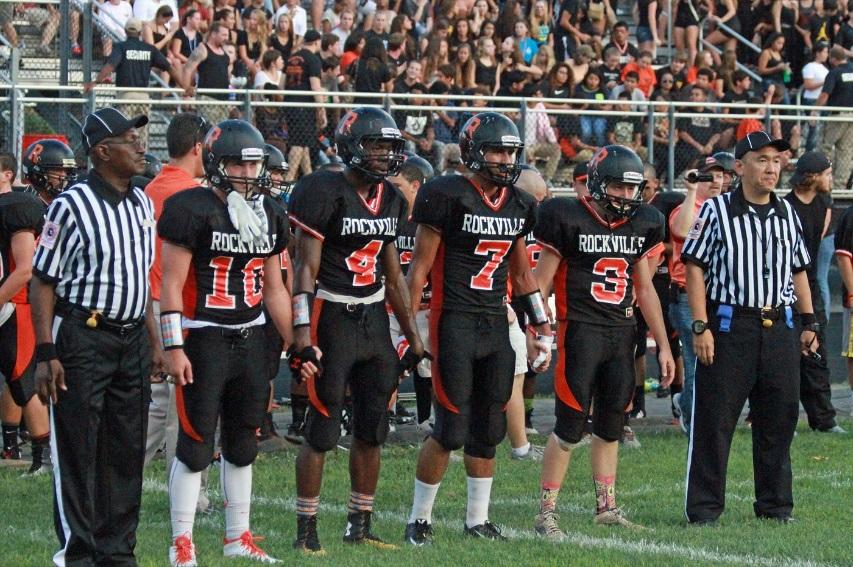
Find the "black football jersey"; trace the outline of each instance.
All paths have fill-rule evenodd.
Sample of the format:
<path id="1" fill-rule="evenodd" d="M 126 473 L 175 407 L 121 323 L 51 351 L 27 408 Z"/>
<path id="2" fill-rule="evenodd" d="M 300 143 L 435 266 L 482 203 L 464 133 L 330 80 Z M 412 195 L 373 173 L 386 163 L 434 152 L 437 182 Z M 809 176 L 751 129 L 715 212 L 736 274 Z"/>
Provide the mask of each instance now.
<path id="1" fill-rule="evenodd" d="M 417 226 L 409 217 L 401 221 L 396 242 L 396 246 L 398 250 L 400 259 L 400 264 L 404 275 L 407 275 L 409 267 L 412 261 L 414 249 Z M 430 280 L 429 276 L 422 292 L 422 296 L 420 301 L 422 305 L 429 304 L 432 293 Z"/>
<path id="2" fill-rule="evenodd" d="M 670 242 L 669 224 L 665 219 L 669 219 L 671 213 L 683 202 L 685 198 L 684 194 L 672 191 L 658 191 L 648 203 L 660 212 L 663 216 L 665 220 L 664 224 L 664 242 Z M 659 259 L 659 263 L 652 275 L 668 284 L 671 280 L 667 261 L 663 253 Z"/>
<path id="3" fill-rule="evenodd" d="M 158 221 L 158 233 L 163 240 L 190 249 L 193 254 L 191 266 L 183 291 L 184 315 L 191 319 L 225 325 L 239 325 L 248 323 L 258 318 L 262 309 L 263 271 L 265 258 L 279 254 L 286 248 L 289 236 L 289 224 L 284 208 L 273 199 L 261 197 L 268 222 L 268 240 L 263 246 L 245 245 L 230 220 L 226 203 L 210 189 L 199 187 L 177 193 L 165 201 L 163 211 Z"/>
<path id="4" fill-rule="evenodd" d="M 523 239 L 534 229 L 536 205 L 534 198 L 513 186 L 502 188 L 490 199 L 470 180 L 463 176 L 442 176 L 430 180 L 418 192 L 412 217 L 416 223 L 427 225 L 441 232 L 442 242 L 431 271 L 432 291 L 431 308 L 478 313 L 498 314 L 506 311 L 509 256 L 518 239 Z"/>
<path id="5" fill-rule="evenodd" d="M 555 198 L 541 205 L 535 235 L 540 243 L 559 254 L 567 264 L 565 283 L 567 311 L 566 320 L 613 326 L 629 326 L 634 324 L 632 275 L 635 262 L 662 244 L 664 218 L 658 211 L 649 205 L 642 204 L 631 219 L 621 219 L 610 224 L 600 215 L 590 199 Z"/>
<path id="6" fill-rule="evenodd" d="M 288 212 L 292 223 L 323 242 L 321 261 L 317 280 L 320 287 L 328 292 L 355 297 L 367 297 L 376 293 L 382 288 L 384 273 L 381 254 L 386 244 L 396 242 L 400 225 L 406 218 L 408 205 L 401 193 L 389 182 L 378 183 L 366 201 L 352 187 L 341 172 L 319 171 L 301 179 L 293 190 Z"/>
<path id="7" fill-rule="evenodd" d="M 15 270 L 15 265 L 11 250 L 11 243 L 13 235 L 18 232 L 26 230 L 33 232 L 37 236 L 41 234 L 44 223 L 45 208 L 43 203 L 31 194 L 16 192 L 10 192 L 0 196 L 0 286 L 4 283 L 11 272 Z M 28 301 L 26 285 L 10 299 L 14 303 L 24 303 Z"/>

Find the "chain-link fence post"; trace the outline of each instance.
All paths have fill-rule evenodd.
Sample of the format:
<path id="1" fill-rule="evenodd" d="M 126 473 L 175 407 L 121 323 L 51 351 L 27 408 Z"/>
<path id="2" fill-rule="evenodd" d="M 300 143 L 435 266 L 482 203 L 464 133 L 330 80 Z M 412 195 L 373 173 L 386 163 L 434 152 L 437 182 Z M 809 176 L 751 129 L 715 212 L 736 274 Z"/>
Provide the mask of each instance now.
<path id="1" fill-rule="evenodd" d="M 655 164 L 654 153 L 654 130 L 655 132 L 654 123 L 654 104 L 649 103 L 647 107 L 647 151 L 648 155 L 647 162 L 653 165 Z"/>
<path id="2" fill-rule="evenodd" d="M 253 124 L 252 105 L 252 101 L 250 91 L 251 87 L 247 86 L 244 92 L 243 105 L 243 119 Z"/>
<path id="3" fill-rule="evenodd" d="M 670 100 L 668 108 L 669 127 L 668 130 L 668 161 L 667 170 L 668 176 L 668 190 L 673 191 L 675 184 L 675 141 L 674 137 L 675 127 L 675 112 L 674 103 Z"/>
<path id="4" fill-rule="evenodd" d="M 92 69 L 93 63 L 92 59 L 94 39 L 93 40 L 92 0 L 84 0 L 82 8 L 83 30 L 83 60 L 82 64 L 83 76 L 83 82 L 84 84 L 92 81 Z"/>
<path id="5" fill-rule="evenodd" d="M 520 104 L 520 114 L 518 126 L 519 131 L 520 135 L 521 141 L 524 142 L 525 135 L 524 134 L 526 130 L 527 110 L 526 99 L 522 97 Z M 522 163 L 526 163 L 526 152 L 524 152 L 520 159 Z"/>
<path id="6" fill-rule="evenodd" d="M 71 53 L 70 28 L 71 9 L 70 8 L 70 0 L 61 0 L 60 7 L 59 47 L 60 67 L 60 71 L 59 84 L 66 87 L 69 83 L 69 60 Z M 69 109 L 67 104 L 61 104 L 57 124 L 60 132 L 69 132 L 69 123 L 68 119 Z M 59 96 L 64 98 L 70 94 L 70 91 L 60 91 Z"/>
<path id="7" fill-rule="evenodd" d="M 391 114 L 391 101 L 390 94 L 386 92 L 383 98 L 383 106 L 384 110 L 390 114 Z"/>
<path id="8" fill-rule="evenodd" d="M 11 50 L 11 66 L 10 71 L 11 87 L 8 92 L 9 100 L 9 150 L 16 156 L 22 156 L 22 149 L 24 130 L 24 110 L 23 105 L 20 99 L 22 94 L 17 87 L 19 79 L 19 74 L 21 55 L 21 49 L 14 46 Z"/>

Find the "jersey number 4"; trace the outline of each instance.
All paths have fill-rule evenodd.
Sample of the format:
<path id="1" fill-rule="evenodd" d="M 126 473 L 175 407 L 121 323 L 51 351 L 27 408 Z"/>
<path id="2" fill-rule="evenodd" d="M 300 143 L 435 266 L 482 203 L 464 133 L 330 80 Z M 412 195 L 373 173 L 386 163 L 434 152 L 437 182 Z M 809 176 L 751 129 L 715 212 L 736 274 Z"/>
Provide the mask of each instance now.
<path id="1" fill-rule="evenodd" d="M 620 305 L 626 298 L 628 270 L 629 265 L 626 259 L 620 258 L 601 258 L 593 265 L 593 274 L 601 276 L 604 276 L 604 282 L 595 282 L 591 284 L 591 294 L 599 302 Z"/>
<path id="2" fill-rule="evenodd" d="M 480 240 L 475 249 L 475 254 L 488 257 L 486 264 L 476 275 L 471 277 L 470 286 L 472 289 L 483 290 L 493 290 L 493 286 L 494 282 L 493 277 L 495 272 L 512 246 L 512 242 L 508 241 L 488 240 Z"/>
<path id="3" fill-rule="evenodd" d="M 367 245 L 355 251 L 345 259 L 347 267 L 353 274 L 353 286 L 366 286 L 374 284 L 377 280 L 377 258 L 382 248 L 383 240 L 371 240 Z"/>
<path id="4" fill-rule="evenodd" d="M 218 256 L 211 259 L 210 266 L 214 269 L 213 282 L 213 292 L 205 296 L 205 307 L 215 309 L 234 309 L 236 305 L 236 297 L 229 290 L 230 273 L 234 258 L 226 256 Z M 242 270 L 243 282 L 243 297 L 245 304 L 249 307 L 255 307 L 262 299 L 262 281 L 264 260 L 260 258 L 251 258 Z"/>

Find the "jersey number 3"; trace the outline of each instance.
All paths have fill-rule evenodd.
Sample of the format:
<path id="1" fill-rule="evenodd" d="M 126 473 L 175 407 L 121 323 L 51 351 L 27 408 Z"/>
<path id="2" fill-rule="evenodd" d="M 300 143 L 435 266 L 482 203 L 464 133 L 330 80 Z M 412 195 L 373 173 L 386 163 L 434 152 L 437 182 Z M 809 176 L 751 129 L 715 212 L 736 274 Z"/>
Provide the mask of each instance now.
<path id="1" fill-rule="evenodd" d="M 353 274 L 353 286 L 366 286 L 374 284 L 377 280 L 376 272 L 377 258 L 381 250 L 383 242 L 382 240 L 371 240 L 367 245 L 355 251 L 346 258 L 347 267 Z"/>
<path id="2" fill-rule="evenodd" d="M 512 245 L 511 241 L 488 240 L 480 240 L 475 249 L 475 254 L 489 257 L 485 265 L 476 275 L 471 277 L 470 286 L 472 289 L 483 290 L 493 290 L 493 286 L 494 282 L 493 277 L 495 272 L 510 249 Z"/>
<path id="3" fill-rule="evenodd" d="M 591 284 L 591 295 L 599 302 L 619 305 L 623 302 L 626 296 L 627 286 L 627 273 L 629 265 L 627 261 L 623 258 L 601 258 L 593 266 L 593 274 L 601 276 L 605 276 L 603 283 L 595 282 Z"/>

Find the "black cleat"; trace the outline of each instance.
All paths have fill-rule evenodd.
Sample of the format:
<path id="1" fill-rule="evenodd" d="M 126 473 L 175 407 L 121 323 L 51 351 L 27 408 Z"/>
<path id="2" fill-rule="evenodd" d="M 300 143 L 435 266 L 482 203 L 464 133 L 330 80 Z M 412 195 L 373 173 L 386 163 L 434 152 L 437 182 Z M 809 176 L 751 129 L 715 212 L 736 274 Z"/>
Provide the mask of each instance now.
<path id="1" fill-rule="evenodd" d="M 419 547 L 432 544 L 433 528 L 426 520 L 420 519 L 412 523 L 407 524 L 404 538 L 406 543 Z"/>
<path id="2" fill-rule="evenodd" d="M 501 529 L 495 524 L 487 520 L 487 521 L 482 524 L 470 528 L 465 525 L 464 530 L 464 534 L 478 538 L 499 541 L 507 541 L 507 538 L 501 534 Z"/>
<path id="3" fill-rule="evenodd" d="M 361 512 L 349 513 L 347 517 L 347 525 L 345 533 L 343 537 L 343 542 L 350 544 L 368 544 L 381 549 L 397 549 L 396 545 L 390 544 L 385 542 L 371 532 L 371 512 Z"/>
<path id="4" fill-rule="evenodd" d="M 312 555 L 324 555 L 325 551 L 320 544 L 317 532 L 317 528 L 316 515 L 312 516 L 297 516 L 297 537 L 293 544 L 293 548 L 305 554 Z"/>

